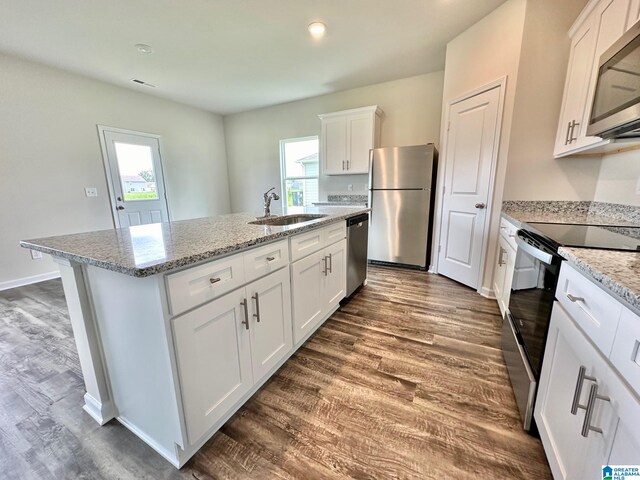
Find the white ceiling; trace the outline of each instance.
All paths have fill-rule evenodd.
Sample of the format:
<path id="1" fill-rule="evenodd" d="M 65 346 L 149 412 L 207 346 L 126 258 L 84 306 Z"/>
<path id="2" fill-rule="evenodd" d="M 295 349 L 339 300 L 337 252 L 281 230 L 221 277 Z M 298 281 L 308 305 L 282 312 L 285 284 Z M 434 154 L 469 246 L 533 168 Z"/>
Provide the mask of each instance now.
<path id="1" fill-rule="evenodd" d="M 222 114 L 233 113 L 443 69 L 446 43 L 506 0 L 21 0 L 0 0 L 0 50 L 119 85 L 164 97 Z M 307 24 L 319 19 L 329 26 L 325 38 L 315 42 L 307 33 Z M 156 53 L 144 56 L 133 47 L 139 43 L 152 45 Z M 154 89 L 131 83 L 134 77 L 158 86 Z"/>

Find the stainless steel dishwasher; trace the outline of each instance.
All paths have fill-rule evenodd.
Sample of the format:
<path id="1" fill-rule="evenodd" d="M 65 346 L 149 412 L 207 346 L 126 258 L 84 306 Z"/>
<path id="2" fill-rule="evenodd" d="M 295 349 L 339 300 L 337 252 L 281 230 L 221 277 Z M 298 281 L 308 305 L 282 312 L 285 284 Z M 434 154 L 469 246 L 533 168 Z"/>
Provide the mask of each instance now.
<path id="1" fill-rule="evenodd" d="M 367 213 L 352 217 L 347 219 L 347 297 L 351 295 L 365 280 L 367 276 L 368 237 L 369 215 Z"/>

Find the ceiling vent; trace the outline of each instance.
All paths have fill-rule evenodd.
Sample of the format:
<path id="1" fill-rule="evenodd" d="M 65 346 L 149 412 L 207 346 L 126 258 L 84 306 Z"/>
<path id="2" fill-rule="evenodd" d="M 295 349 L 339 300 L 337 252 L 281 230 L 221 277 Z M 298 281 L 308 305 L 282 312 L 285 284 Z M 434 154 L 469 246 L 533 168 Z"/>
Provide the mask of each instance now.
<path id="1" fill-rule="evenodd" d="M 137 79 L 132 79 L 131 81 L 137 84 L 152 88 L 156 88 L 156 86 L 147 82 Z"/>

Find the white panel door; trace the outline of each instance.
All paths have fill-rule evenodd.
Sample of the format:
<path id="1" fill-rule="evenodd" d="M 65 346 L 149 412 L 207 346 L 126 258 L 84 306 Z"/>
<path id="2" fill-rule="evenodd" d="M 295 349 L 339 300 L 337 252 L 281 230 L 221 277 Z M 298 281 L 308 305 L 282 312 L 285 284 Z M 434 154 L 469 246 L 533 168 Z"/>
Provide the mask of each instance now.
<path id="1" fill-rule="evenodd" d="M 291 276 L 294 336 L 294 343 L 298 344 L 308 332 L 315 328 L 325 315 L 326 309 L 326 304 L 323 293 L 325 272 L 325 251 L 321 250 L 291 264 Z"/>
<path id="2" fill-rule="evenodd" d="M 125 227 L 143 224 L 165 222 L 169 221 L 159 143 L 158 137 L 141 134 L 112 131 L 101 127 L 100 131 L 103 136 L 105 150 L 104 154 L 110 192 L 115 219 L 118 227 Z"/>
<path id="3" fill-rule="evenodd" d="M 474 288 L 478 287 L 485 234 L 485 218 L 493 163 L 497 155 L 498 117 L 500 94 L 500 86 L 452 105 L 449 112 L 450 123 L 445 154 L 445 168 L 443 205 L 438 269 L 439 273 Z"/>
<path id="4" fill-rule="evenodd" d="M 346 240 L 344 239 L 328 247 L 324 250 L 326 269 L 327 273 L 324 278 L 324 296 L 327 309 L 335 307 L 346 295 Z"/>
<path id="5" fill-rule="evenodd" d="M 346 120 L 343 116 L 336 118 L 322 119 L 322 146 L 323 166 L 325 174 L 338 173 L 342 173 L 346 170 L 347 148 L 347 141 Z"/>
<path id="6" fill-rule="evenodd" d="M 250 332 L 246 329 L 248 314 L 241 304 L 245 299 L 245 289 L 240 289 L 173 320 L 174 338 L 186 426 L 189 441 L 192 445 L 205 434 L 253 385 L 251 358 Z"/>
<path id="7" fill-rule="evenodd" d="M 247 294 L 250 301 L 250 332 L 254 383 L 262 378 L 281 360 L 291 351 L 293 345 L 292 338 L 292 328 L 289 268 L 284 268 L 248 285 Z"/>
<path id="8" fill-rule="evenodd" d="M 346 166 L 346 170 L 350 173 L 357 174 L 364 174 L 369 172 L 369 154 L 370 150 L 374 145 L 374 123 L 375 115 L 369 114 L 355 115 L 347 117 L 347 136 L 348 154 Z"/>

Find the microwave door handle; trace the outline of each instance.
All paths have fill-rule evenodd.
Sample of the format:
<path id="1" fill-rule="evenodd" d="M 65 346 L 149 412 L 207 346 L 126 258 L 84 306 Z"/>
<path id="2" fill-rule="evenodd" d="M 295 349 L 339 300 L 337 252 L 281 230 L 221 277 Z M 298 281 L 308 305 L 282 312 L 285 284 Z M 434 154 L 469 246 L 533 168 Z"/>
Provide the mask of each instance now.
<path id="1" fill-rule="evenodd" d="M 516 235 L 515 240 L 517 244 L 518 248 L 547 265 L 552 265 L 553 256 L 550 254 L 538 249 L 524 241 L 519 235 Z"/>

